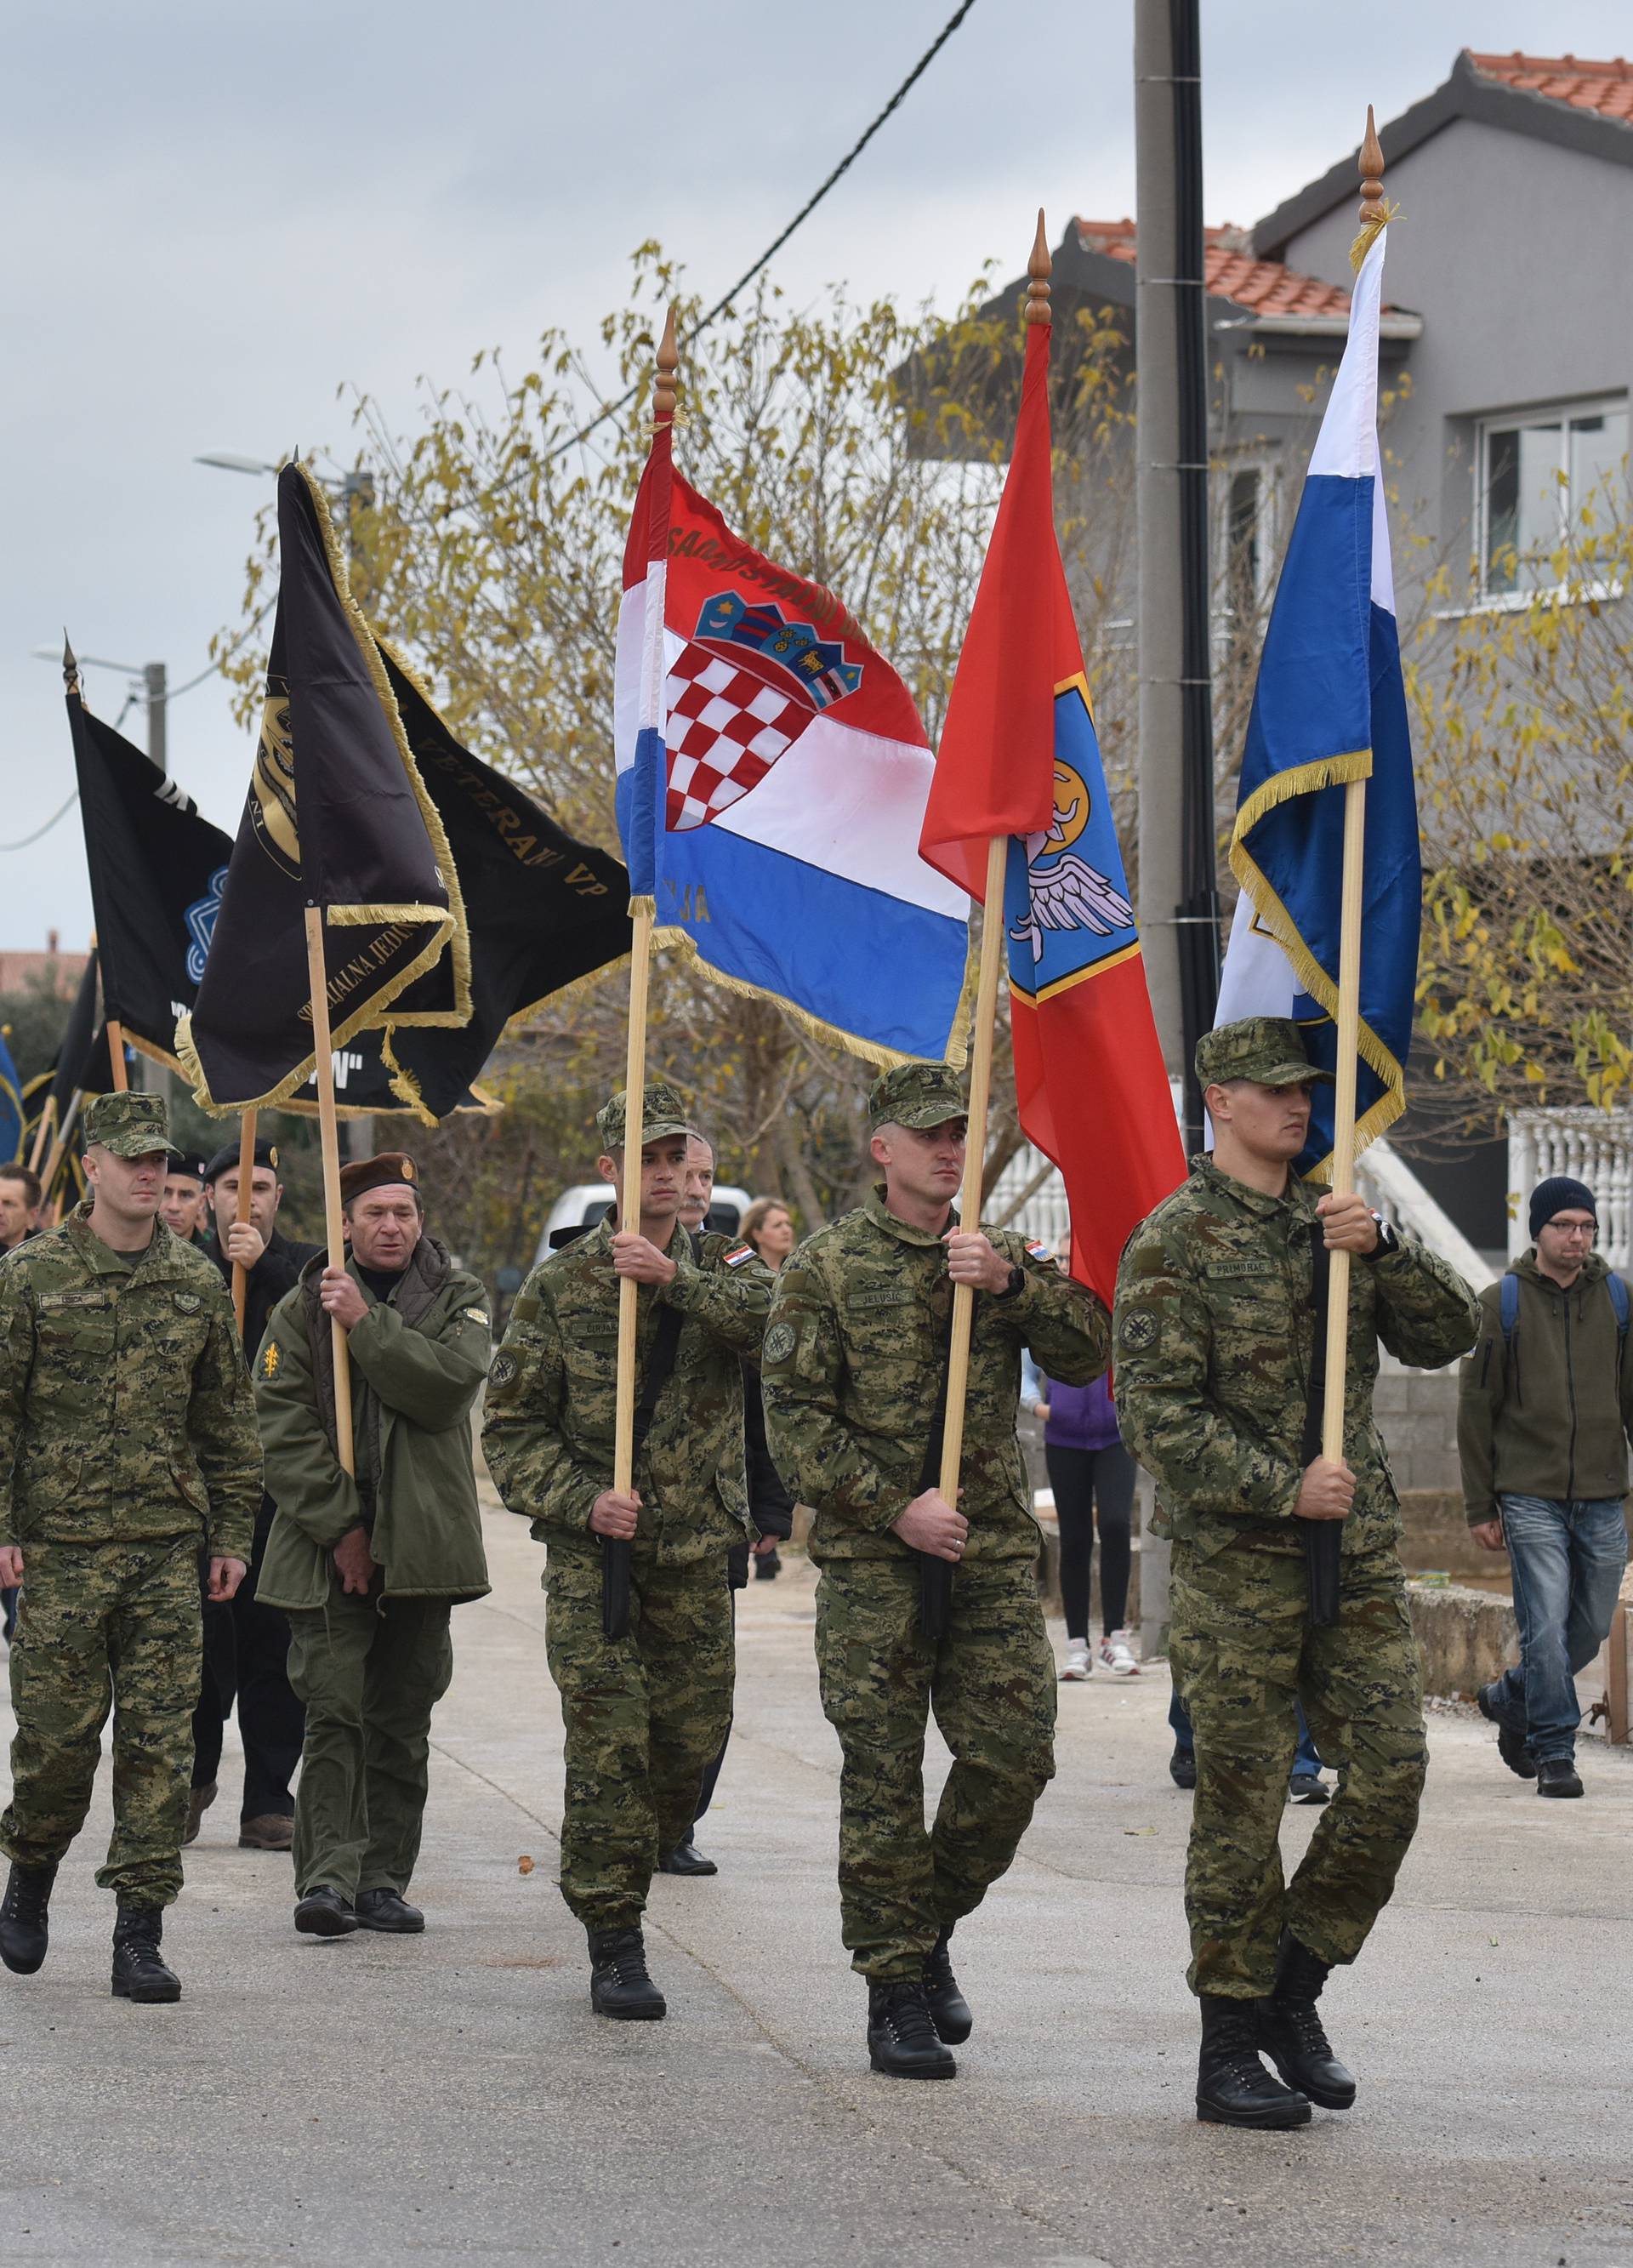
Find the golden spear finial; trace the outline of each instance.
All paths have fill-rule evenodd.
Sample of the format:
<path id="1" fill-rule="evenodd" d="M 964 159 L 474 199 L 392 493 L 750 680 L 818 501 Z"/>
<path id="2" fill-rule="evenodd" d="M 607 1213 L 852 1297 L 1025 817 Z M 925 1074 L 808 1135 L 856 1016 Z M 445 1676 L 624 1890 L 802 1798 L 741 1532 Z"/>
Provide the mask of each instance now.
<path id="1" fill-rule="evenodd" d="M 1363 226 L 1382 225 L 1388 217 L 1382 195 L 1385 161 L 1376 130 L 1373 107 L 1368 104 L 1365 132 L 1359 153 L 1362 201 L 1360 217 Z"/>
<path id="2" fill-rule="evenodd" d="M 63 672 L 66 695 L 71 697 L 83 697 L 77 659 L 74 654 L 65 628 L 63 663 Z"/>
<path id="3" fill-rule="evenodd" d="M 653 399 L 655 424 L 659 427 L 672 425 L 674 421 L 678 395 L 677 374 L 679 364 L 674 308 L 672 304 L 668 311 L 657 355 L 657 371 Z"/>
<path id="4" fill-rule="evenodd" d="M 1040 208 L 1034 241 L 1028 265 L 1029 278 L 1025 310 L 1025 320 L 1027 325 L 1049 325 L 1052 321 L 1049 278 L 1052 272 L 1052 259 L 1047 241 L 1044 210 Z"/>

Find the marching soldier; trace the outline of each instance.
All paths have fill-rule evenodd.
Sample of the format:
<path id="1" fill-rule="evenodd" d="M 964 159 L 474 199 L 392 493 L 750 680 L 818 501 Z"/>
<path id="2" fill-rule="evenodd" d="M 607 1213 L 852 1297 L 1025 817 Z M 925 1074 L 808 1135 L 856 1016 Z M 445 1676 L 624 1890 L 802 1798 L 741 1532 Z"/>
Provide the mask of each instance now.
<path id="1" fill-rule="evenodd" d="M 206 1552 L 210 1597 L 230 1599 L 244 1575 L 261 1479 L 253 1404 L 230 1304 L 210 1260 L 158 1222 L 168 1157 L 165 1101 L 154 1094 L 120 1092 L 94 1097 L 84 1116 L 89 1194 L 60 1226 L 29 1242 L 0 1273 L 0 1581 L 27 1581 L 10 1666 L 15 1718 L 12 1801 L 0 1822 L 0 1845 L 12 1863 L 0 1916 L 0 1959 L 19 1974 L 38 1970 L 48 1950 L 49 1896 L 60 1860 L 85 1821 L 111 1701 L 114 1711 L 114 1835 L 98 1883 L 116 1892 L 112 1992 L 136 2002 L 176 2001 L 181 1986 L 160 1953 L 162 1910 L 179 1894 L 201 1645 L 198 1555 Z"/>
<path id="2" fill-rule="evenodd" d="M 258 1579 L 259 1601 L 289 1613 L 291 1683 L 306 1714 L 294 1822 L 295 1928 L 328 1938 L 358 1929 L 418 1934 L 425 1917 L 405 1896 L 418 1853 L 428 1790 L 429 1722 L 452 1677 L 451 1607 L 489 1592 L 470 1441 L 470 1416 L 489 1361 L 490 1324 L 481 1280 L 452 1266 L 445 1247 L 426 1229 L 416 1166 L 404 1152 L 388 1152 L 344 1167 L 340 1186 L 349 1256 L 344 1269 L 314 1257 L 272 1312 L 254 1370 L 268 1491 L 276 1507 Z M 337 1454 L 332 1317 L 345 1329 L 351 1388 L 354 1477 Z"/>
<path id="3" fill-rule="evenodd" d="M 1295 1022 L 1255 1017 L 1205 1034 L 1195 1057 L 1216 1146 L 1129 1239 L 1120 1270 L 1115 1316 L 1116 1400 L 1126 1441 L 1157 1481 L 1173 1540 L 1171 1650 L 1176 1683 L 1195 1726 L 1197 1779 L 1185 1884 L 1193 1955 L 1188 1978 L 1203 2010 L 1197 2116 L 1212 2123 L 1278 2128 L 1307 2123 L 1311 2103 L 1349 2108 L 1356 2083 L 1328 2045 L 1316 2004 L 1333 1964 L 1353 1962 L 1389 1895 L 1415 1828 L 1426 1764 L 1419 1662 L 1405 1604 L 1397 1499 L 1372 1411 L 1379 1342 L 1408 1365 L 1438 1368 L 1473 1345 L 1479 1324 L 1475 1300 L 1454 1270 L 1374 1216 L 1359 1197 L 1321 1196 L 1290 1171 L 1307 1139 L 1313 1071 Z M 1305 1446 L 1316 1347 L 1316 1241 L 1360 1260 L 1350 1277 L 1344 1460 L 1309 1457 Z M 1339 1767 L 1339 1789 L 1285 1890 L 1277 1839 L 1301 1701 L 1323 1757 Z M 1308 1522 L 1343 1522 L 1340 1617 L 1333 1628 L 1312 1624 L 1304 1533 Z M 1287 2084 L 1264 2070 L 1262 2048 Z"/>
<path id="4" fill-rule="evenodd" d="M 953 1208 L 963 1174 L 967 1106 L 946 1066 L 917 1062 L 881 1077 L 869 1095 L 872 1158 L 885 1176 L 863 1207 L 807 1239 L 780 1270 L 761 1358 L 769 1444 L 788 1489 L 815 1511 L 810 1555 L 820 1568 L 816 1638 L 823 1705 L 842 1748 L 839 1872 L 844 1941 L 869 1984 L 868 2047 L 875 2069 L 919 2080 L 949 2078 L 973 2020 L 950 1967 L 950 1934 L 1008 1867 L 1053 1768 L 1056 1679 L 1034 1579 L 1040 1541 L 1016 1431 L 1022 1346 L 1055 1378 L 1085 1385 L 1105 1370 L 1110 1322 L 1092 1293 L 1059 1275 L 1045 1249 L 1011 1232 L 961 1226 Z M 976 1288 L 960 1506 L 948 1506 L 938 1489 L 953 1284 Z M 954 1757 L 931 1833 L 924 1825 L 921 1753 L 931 1708 Z M 945 1631 L 926 1636 L 920 1612 L 923 1557 L 955 1568 Z"/>
<path id="5" fill-rule="evenodd" d="M 594 2010 L 614 2019 L 662 2019 L 666 2003 L 646 1968 L 641 1918 L 658 1858 L 688 1838 L 704 1771 L 720 1752 L 731 1719 L 734 1651 L 726 1554 L 748 1538 L 741 1357 L 757 1349 L 769 1302 L 770 1276 L 748 1246 L 717 1233 L 695 1238 L 679 1225 L 688 1130 L 684 1100 L 666 1080 L 647 1084 L 637 1156 L 627 1147 L 624 1095 L 614 1095 L 598 1115 L 601 1175 L 622 1193 L 626 1173 L 639 1173 L 638 1228 L 620 1233 L 611 1219 L 541 1263 L 522 1288 L 489 1377 L 482 1447 L 502 1498 L 547 1546 L 547 1649 L 566 1728 L 561 1892 L 588 1936 Z M 613 1490 L 620 1279 L 639 1285 L 636 1476 L 628 1496 Z M 609 1637 L 603 1612 L 602 1538 L 631 1545 L 628 1630 Z"/>

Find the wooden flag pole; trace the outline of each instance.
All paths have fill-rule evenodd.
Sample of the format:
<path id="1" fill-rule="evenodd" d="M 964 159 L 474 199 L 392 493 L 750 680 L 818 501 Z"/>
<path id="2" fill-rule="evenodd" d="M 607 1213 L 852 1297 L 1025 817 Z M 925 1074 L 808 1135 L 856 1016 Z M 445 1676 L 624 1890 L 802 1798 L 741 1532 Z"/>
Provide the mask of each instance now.
<path id="1" fill-rule="evenodd" d="M 244 1112 L 241 1122 L 235 1224 L 241 1226 L 248 1222 L 250 1216 L 254 1151 L 258 1113 L 253 1107 Z M 240 1341 L 245 1336 L 248 1271 L 241 1263 L 234 1259 L 232 1272 L 232 1299 Z"/>
<path id="2" fill-rule="evenodd" d="M 620 1233 L 639 1231 L 648 1005 L 655 906 L 644 895 L 631 901 L 632 938 L 626 1065 L 624 1141 L 618 1219 Z M 633 1491 L 639 1286 L 632 1278 L 620 1278 L 614 1422 L 614 1491 L 625 1496 Z M 629 1547 L 627 1542 L 603 1537 L 603 1631 L 609 1640 L 622 1638 L 628 1629 Z M 657 355 L 653 401 L 655 431 L 673 425 L 677 401 L 678 351 L 673 306 L 668 312 Z M 649 636 L 648 654 L 661 654 L 661 637 Z"/>
<path id="3" fill-rule="evenodd" d="M 124 1049 L 122 1025 L 118 1020 L 107 1019 L 105 1023 L 109 1052 L 113 1092 L 122 1093 L 129 1091 Z"/>
<path id="4" fill-rule="evenodd" d="M 999 835 L 989 843 L 972 1057 L 965 1169 L 960 1200 L 960 1227 L 968 1232 L 979 1228 L 998 984 L 1006 951 L 1004 900 L 1011 837 Z M 954 1285 L 945 1429 L 943 1433 L 939 1491 L 949 1506 L 956 1507 L 962 1447 L 975 1297 L 972 1286 Z M 1043 212 L 1041 209 L 1031 256 L 1025 320 L 1028 326 L 1050 324 L 1050 258 Z"/>
<path id="5" fill-rule="evenodd" d="M 1337 1012 L 1335 1109 L 1331 1190 L 1338 1197 L 1353 1195 L 1366 804 L 1366 781 L 1349 782 L 1345 790 Z M 1330 1253 L 1322 1433 L 1322 1456 L 1335 1462 L 1343 1457 L 1351 1255 L 1342 1249 Z M 1387 217 L 1382 196 L 1383 155 L 1377 136 L 1372 107 L 1368 105 L 1366 130 L 1359 155 L 1362 225 L 1381 225 Z M 1338 1538 L 1338 1523 L 1332 1523 L 1335 1543 Z"/>
<path id="6" fill-rule="evenodd" d="M 30 1167 L 36 1174 L 40 1174 L 50 1136 L 52 1115 L 49 1094 L 41 1108 L 32 1153 L 28 1161 Z"/>
<path id="7" fill-rule="evenodd" d="M 331 1267 L 344 1268 L 346 1257 L 341 1203 L 338 1137 L 327 1002 L 322 908 L 308 904 L 305 915 L 314 1051 L 314 1077 L 318 1094 L 328 1263 Z M 337 1319 L 331 1318 L 337 1454 L 342 1468 L 349 1475 L 355 1475 L 348 1335 Z M 240 1145 L 240 1205 L 245 1184 Z"/>

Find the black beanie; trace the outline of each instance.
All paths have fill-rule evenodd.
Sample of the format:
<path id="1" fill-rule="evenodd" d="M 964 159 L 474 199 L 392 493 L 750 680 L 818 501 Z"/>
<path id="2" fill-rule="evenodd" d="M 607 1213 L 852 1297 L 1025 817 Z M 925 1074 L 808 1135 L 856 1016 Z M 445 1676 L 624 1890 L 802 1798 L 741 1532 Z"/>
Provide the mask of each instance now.
<path id="1" fill-rule="evenodd" d="M 1551 1221 L 1559 1212 L 1568 1209 L 1585 1210 L 1597 1221 L 1597 1207 L 1592 1193 L 1583 1182 L 1567 1176 L 1558 1175 L 1545 1179 L 1536 1186 L 1530 1199 L 1529 1225 L 1531 1240 L 1534 1244 L 1540 1228 Z"/>

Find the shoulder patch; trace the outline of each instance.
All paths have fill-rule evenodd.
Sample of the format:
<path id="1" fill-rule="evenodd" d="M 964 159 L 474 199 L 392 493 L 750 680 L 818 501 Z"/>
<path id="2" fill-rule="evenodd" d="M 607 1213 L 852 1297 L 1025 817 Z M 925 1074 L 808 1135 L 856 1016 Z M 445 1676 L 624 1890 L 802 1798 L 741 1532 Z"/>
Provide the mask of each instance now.
<path id="1" fill-rule="evenodd" d="M 196 1311 L 201 1304 L 200 1295 L 191 1292 L 177 1292 L 173 1295 L 174 1306 L 183 1314 L 191 1314 Z"/>
<path id="2" fill-rule="evenodd" d="M 1040 1263 L 1048 1263 L 1054 1256 L 1052 1249 L 1047 1243 L 1041 1241 L 1029 1241 L 1026 1245 L 1026 1249 L 1030 1256 Z"/>
<path id="3" fill-rule="evenodd" d="M 469 1306 L 460 1311 L 464 1319 L 485 1329 L 491 1328 L 490 1316 L 486 1310 L 477 1306 Z"/>
<path id="4" fill-rule="evenodd" d="M 261 1351 L 257 1367 L 257 1374 L 261 1379 L 269 1381 L 275 1380 L 282 1363 L 281 1350 L 276 1339 L 268 1338 Z"/>
<path id="5" fill-rule="evenodd" d="M 785 1360 L 793 1352 L 796 1344 L 796 1333 L 792 1325 L 784 1320 L 773 1324 L 767 1333 L 762 1348 L 762 1362 L 776 1364 Z"/>
<path id="6" fill-rule="evenodd" d="M 748 1243 L 741 1243 L 726 1251 L 723 1256 L 726 1267 L 736 1268 L 756 1256 L 753 1248 Z"/>
<path id="7" fill-rule="evenodd" d="M 494 1390 L 502 1390 L 515 1379 L 519 1367 L 516 1356 L 505 1351 L 502 1351 L 495 1357 L 489 1373 L 489 1387 Z"/>
<path id="8" fill-rule="evenodd" d="M 1120 1322 L 1118 1337 L 1120 1347 L 1130 1352 L 1142 1352 L 1155 1346 L 1160 1336 L 1160 1321 L 1157 1314 L 1148 1307 L 1136 1307 L 1125 1311 Z"/>

